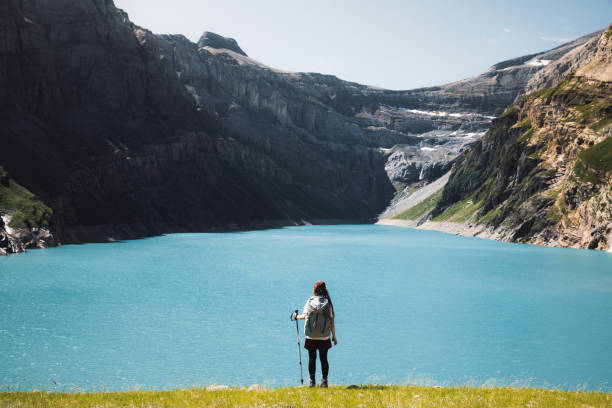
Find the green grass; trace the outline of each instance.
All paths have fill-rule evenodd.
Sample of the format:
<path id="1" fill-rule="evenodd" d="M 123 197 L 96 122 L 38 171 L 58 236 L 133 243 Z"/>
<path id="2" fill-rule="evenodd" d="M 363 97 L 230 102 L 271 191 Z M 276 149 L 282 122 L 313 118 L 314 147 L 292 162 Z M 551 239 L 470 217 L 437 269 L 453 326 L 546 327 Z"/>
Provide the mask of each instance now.
<path id="1" fill-rule="evenodd" d="M 419 203 L 412 207 L 399 214 L 395 215 L 392 219 L 409 220 L 417 220 L 430 211 L 434 208 L 442 196 L 442 189 L 440 189 Z"/>
<path id="2" fill-rule="evenodd" d="M 188 389 L 172 391 L 139 391 L 115 393 L 96 393 L 76 394 L 35 392 L 31 393 L 0 393 L 0 407 L 101 407 L 105 408 L 120 407 L 238 407 L 277 408 L 300 407 L 412 407 L 416 408 L 435 407 L 502 407 L 506 408 L 525 407 L 612 407 L 612 394 L 592 392 L 572 392 L 525 388 L 481 388 L 461 387 L 447 388 L 412 386 L 363 386 L 353 389 L 342 386 L 335 386 L 327 389 L 309 389 L 304 387 L 271 389 L 252 391 L 236 388 L 220 391 L 209 391 L 205 389 Z"/>
<path id="3" fill-rule="evenodd" d="M 407 184 L 405 183 L 397 182 L 392 183 L 392 184 L 396 191 L 398 193 L 402 191 L 406 188 Z M 409 189 L 410 194 L 412 192 L 410 188 Z"/>
<path id="4" fill-rule="evenodd" d="M 467 222 L 471 218 L 475 212 L 481 208 L 484 202 L 478 201 L 474 201 L 474 195 L 468 198 L 457 202 L 450 207 L 442 213 L 432 219 L 432 221 L 447 221 L 461 223 Z"/>
<path id="5" fill-rule="evenodd" d="M 505 112 L 500 115 L 497 119 L 502 119 L 509 116 L 514 113 L 518 111 L 518 108 L 515 106 L 509 106 L 511 107 L 507 108 Z"/>
<path id="6" fill-rule="evenodd" d="M 497 207 L 489 211 L 481 217 L 475 222 L 478 224 L 482 224 L 486 225 L 491 224 L 497 221 L 499 217 L 503 216 L 503 212 L 501 208 Z"/>
<path id="7" fill-rule="evenodd" d="M 532 93 L 527 96 L 537 98 L 548 99 L 553 96 L 560 95 L 567 91 L 575 82 L 574 76 L 572 72 L 565 80 L 564 80 L 555 87 L 541 89 Z"/>
<path id="8" fill-rule="evenodd" d="M 518 143 L 528 143 L 533 135 L 536 129 L 536 128 L 532 126 L 532 127 L 521 135 L 516 141 Z"/>
<path id="9" fill-rule="evenodd" d="M 579 157 L 574 168 L 574 172 L 582 181 L 596 183 L 605 178 L 610 171 L 612 171 L 612 137 L 608 137 L 603 141 L 595 145 L 580 152 Z"/>
<path id="10" fill-rule="evenodd" d="M 612 114 L 607 114 L 607 116 L 600 120 L 590 125 L 590 126 L 594 131 L 598 132 L 612 123 Z"/>
<path id="11" fill-rule="evenodd" d="M 13 228 L 40 227 L 46 227 L 53 211 L 41 201 L 31 192 L 11 179 L 2 166 L 0 166 L 0 211 L 9 214 L 12 218 L 9 226 Z"/>
<path id="12" fill-rule="evenodd" d="M 534 152 L 529 155 L 530 158 L 535 159 L 540 159 L 542 155 L 546 152 L 552 147 L 554 143 L 552 139 L 548 139 L 548 141 L 544 144 L 540 145 L 540 147 Z"/>
<path id="13" fill-rule="evenodd" d="M 595 130 L 601 130 L 608 124 L 609 124 L 612 117 L 612 98 L 599 98 L 583 104 L 573 106 L 573 108 L 580 112 L 581 116 L 578 121 L 583 124 L 587 125 Z"/>
<path id="14" fill-rule="evenodd" d="M 549 219 L 554 223 L 556 224 L 560 222 L 562 218 L 562 215 L 560 214 L 559 213 L 554 205 L 553 205 L 548 208 L 547 213 L 548 219 Z"/>
<path id="15" fill-rule="evenodd" d="M 555 94 L 555 93 L 558 89 L 558 87 L 554 87 L 552 88 L 546 88 L 536 91 L 529 95 L 530 96 L 537 98 L 548 99 Z"/>
<path id="16" fill-rule="evenodd" d="M 582 151 L 579 155 L 582 160 L 590 167 L 598 170 L 607 171 L 612 170 L 612 137 L 608 137 L 603 141 L 589 148 Z"/>
<path id="17" fill-rule="evenodd" d="M 583 161 L 578 160 L 574 167 L 574 172 L 579 179 L 583 182 L 587 182 L 595 184 L 599 182 L 599 178 L 596 172 L 590 169 L 585 165 Z"/>
<path id="18" fill-rule="evenodd" d="M 559 100 L 574 109 L 574 114 L 570 115 L 566 120 L 576 122 L 581 125 L 589 127 L 598 132 L 608 125 L 612 122 L 612 97 L 606 87 L 599 84 L 586 84 L 577 77 L 570 75 L 557 86 L 552 88 L 543 89 L 530 94 L 530 97 Z"/>
<path id="19" fill-rule="evenodd" d="M 529 117 L 525 117 L 525 118 L 521 120 L 511 127 L 515 128 L 526 129 L 530 129 L 532 126 Z"/>

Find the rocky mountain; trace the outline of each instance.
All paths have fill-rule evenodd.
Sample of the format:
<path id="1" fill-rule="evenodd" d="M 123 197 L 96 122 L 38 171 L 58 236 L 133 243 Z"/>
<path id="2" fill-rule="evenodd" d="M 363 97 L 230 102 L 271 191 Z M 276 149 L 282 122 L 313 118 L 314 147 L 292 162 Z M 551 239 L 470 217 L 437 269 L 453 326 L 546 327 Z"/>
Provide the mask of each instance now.
<path id="1" fill-rule="evenodd" d="M 235 39 L 231 38 L 227 38 L 208 31 L 203 34 L 198 42 L 198 47 L 210 47 L 214 49 L 226 49 L 234 52 L 240 55 L 247 57 L 247 55 L 240 47 Z"/>
<path id="2" fill-rule="evenodd" d="M 404 218 L 412 218 L 418 224 L 428 220 L 424 228 L 439 229 L 469 235 L 478 235 L 508 241 L 545 245 L 610 250 L 612 242 L 612 25 L 605 32 L 569 53 L 532 78 L 527 88 L 527 94 L 519 97 L 505 113 L 496 119 L 485 136 L 459 157 L 449 177 L 448 183 L 434 194 L 405 210 Z M 535 91 L 536 86 L 549 86 Z"/>
<path id="3" fill-rule="evenodd" d="M 6 189 L 0 191 L 0 246 L 4 252 L 58 242 L 104 241 L 180 231 L 213 231 L 323 222 L 370 222 L 388 204 L 398 186 L 431 181 L 447 171 L 466 145 L 479 139 L 495 116 L 516 97 L 538 71 L 590 39 L 586 37 L 551 51 L 497 64 L 480 76 L 444 86 L 405 91 L 390 91 L 347 82 L 329 75 L 281 72 L 249 58 L 236 41 L 206 31 L 197 44 L 179 35 L 157 35 L 132 23 L 125 12 L 116 8 L 111 0 L 8 0 L 0 3 L 0 165 L 4 167 Z"/>
<path id="4" fill-rule="evenodd" d="M 157 36 L 132 24 L 124 13 L 108 1 L 10 1 L 1 3 L 1 118 L 2 145 L 0 161 L 10 176 L 38 196 L 54 211 L 47 221 L 57 240 L 63 243 L 136 237 L 165 232 L 240 229 L 332 220 L 369 221 L 394 191 L 384 171 L 384 154 L 360 142 L 351 134 L 350 145 L 320 132 L 307 132 L 284 119 L 282 109 L 271 103 L 284 103 L 271 84 L 262 89 L 260 110 L 240 106 L 230 93 L 250 87 L 247 70 L 241 83 L 232 70 L 225 71 L 225 60 L 179 36 Z M 26 217 L 25 224 L 31 229 L 38 228 L 36 221 Z M 5 208 L 4 213 L 16 213 L 20 208 Z M 208 44 L 212 37 L 206 34 L 200 43 Z"/>

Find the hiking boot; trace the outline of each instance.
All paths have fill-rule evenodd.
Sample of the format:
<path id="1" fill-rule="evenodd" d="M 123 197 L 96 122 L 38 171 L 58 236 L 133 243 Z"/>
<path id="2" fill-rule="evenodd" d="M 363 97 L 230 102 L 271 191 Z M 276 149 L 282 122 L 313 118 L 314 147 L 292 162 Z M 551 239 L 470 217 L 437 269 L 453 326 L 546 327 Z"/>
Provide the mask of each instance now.
<path id="1" fill-rule="evenodd" d="M 322 379 L 320 387 L 324 388 L 328 388 L 328 381 L 325 377 L 324 379 Z"/>
<path id="2" fill-rule="evenodd" d="M 315 379 L 310 379 L 310 383 L 309 386 L 310 388 L 314 388 L 316 385 Z"/>

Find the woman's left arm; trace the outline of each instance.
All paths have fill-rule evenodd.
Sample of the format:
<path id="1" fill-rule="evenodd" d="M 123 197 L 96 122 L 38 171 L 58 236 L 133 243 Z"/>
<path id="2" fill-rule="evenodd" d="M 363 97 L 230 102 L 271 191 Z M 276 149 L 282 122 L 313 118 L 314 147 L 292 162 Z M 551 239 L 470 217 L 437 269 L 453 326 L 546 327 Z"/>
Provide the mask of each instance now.
<path id="1" fill-rule="evenodd" d="M 332 339 L 334 343 L 334 345 L 337 345 L 337 340 L 335 332 L 334 316 L 332 316 L 331 319 L 331 325 Z"/>

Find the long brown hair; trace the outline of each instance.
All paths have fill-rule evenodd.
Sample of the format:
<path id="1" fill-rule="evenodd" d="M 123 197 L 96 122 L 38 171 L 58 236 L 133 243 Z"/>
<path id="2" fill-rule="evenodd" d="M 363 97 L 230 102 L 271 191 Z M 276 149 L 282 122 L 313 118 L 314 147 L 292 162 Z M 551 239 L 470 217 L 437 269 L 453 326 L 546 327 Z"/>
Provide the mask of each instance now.
<path id="1" fill-rule="evenodd" d="M 314 285 L 313 292 L 314 295 L 323 296 L 328 299 L 332 311 L 334 310 L 332 301 L 326 286 L 325 282 L 321 281 L 317 281 Z M 335 315 L 335 310 L 334 313 Z"/>

